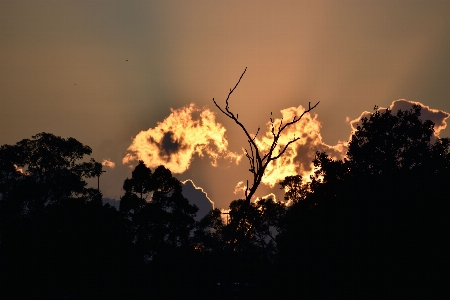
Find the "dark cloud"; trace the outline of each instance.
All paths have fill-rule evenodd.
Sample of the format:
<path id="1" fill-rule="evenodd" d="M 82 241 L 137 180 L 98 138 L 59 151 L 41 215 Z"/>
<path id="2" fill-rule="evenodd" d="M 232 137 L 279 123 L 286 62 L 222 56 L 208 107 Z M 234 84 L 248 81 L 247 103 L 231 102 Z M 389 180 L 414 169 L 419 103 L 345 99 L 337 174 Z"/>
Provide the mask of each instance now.
<path id="1" fill-rule="evenodd" d="M 394 112 L 398 111 L 399 109 L 403 110 L 407 110 L 411 109 L 414 104 L 422 106 L 421 113 L 421 118 L 424 122 L 426 120 L 430 120 L 435 123 L 435 128 L 434 126 L 436 136 L 439 136 L 440 131 L 447 127 L 446 121 L 450 115 L 450 114 L 446 112 L 441 110 L 433 109 L 419 102 L 410 101 L 402 99 L 400 99 L 393 102 L 389 108 Z"/>
<path id="2" fill-rule="evenodd" d="M 210 199 L 208 197 L 207 193 L 201 188 L 196 186 L 192 180 L 186 180 L 182 182 L 182 193 L 185 198 L 189 200 L 190 204 L 196 205 L 199 209 L 197 213 L 195 218 L 197 221 L 204 217 L 208 212 L 214 208 L 214 202 Z M 115 208 L 119 211 L 120 205 L 120 199 L 118 199 L 105 197 L 101 200 L 103 200 L 103 204 L 108 204 Z"/>
<path id="3" fill-rule="evenodd" d="M 184 142 L 183 137 L 176 138 L 173 131 L 162 132 L 162 136 L 158 142 L 153 136 L 148 137 L 148 142 L 156 146 L 159 151 L 158 152 L 159 158 L 167 162 L 170 162 L 172 157 L 173 157 L 180 151 L 185 150 L 188 146 Z"/>
<path id="4" fill-rule="evenodd" d="M 113 207 L 117 210 L 121 209 L 120 208 L 120 199 L 111 198 L 105 197 L 106 198 L 102 198 L 103 205 L 108 204 Z"/>
<path id="5" fill-rule="evenodd" d="M 164 135 L 161 142 L 161 153 L 165 156 L 169 156 L 169 158 L 172 154 L 176 154 L 180 149 L 186 148 L 186 146 L 182 147 L 183 141 L 182 137 L 178 140 L 174 137 L 174 133 L 171 131 L 168 132 L 164 133 Z"/>
<path id="6" fill-rule="evenodd" d="M 446 120 L 449 118 L 450 114 L 444 111 L 430 108 L 430 107 L 419 102 L 406 100 L 404 99 L 400 99 L 392 102 L 389 108 L 394 114 L 399 110 L 409 110 L 413 108 L 413 105 L 420 105 L 422 109 L 421 110 L 421 115 L 420 119 L 423 121 L 427 120 L 431 120 L 435 124 L 434 131 L 434 139 L 438 138 L 441 131 L 447 127 Z M 372 112 L 365 111 L 356 119 L 350 121 L 351 128 L 353 133 L 355 131 L 362 118 L 369 118 Z M 387 109 L 381 107 L 378 109 L 382 112 Z"/>
<path id="7" fill-rule="evenodd" d="M 214 202 L 212 202 L 202 188 L 196 186 L 192 180 L 188 180 L 181 182 L 183 183 L 182 190 L 183 196 L 188 199 L 191 204 L 195 204 L 199 209 L 195 219 L 199 220 L 205 216 L 208 212 L 214 208 Z"/>

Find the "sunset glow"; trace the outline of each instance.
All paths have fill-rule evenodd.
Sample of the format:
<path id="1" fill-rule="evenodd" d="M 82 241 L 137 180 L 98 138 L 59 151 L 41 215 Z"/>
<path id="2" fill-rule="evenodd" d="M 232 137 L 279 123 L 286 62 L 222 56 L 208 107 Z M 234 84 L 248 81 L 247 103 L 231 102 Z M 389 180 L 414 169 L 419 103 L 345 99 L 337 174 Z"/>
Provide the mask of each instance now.
<path id="1" fill-rule="evenodd" d="M 193 159 L 195 154 L 201 157 L 208 156 L 211 161 L 211 165 L 216 166 L 219 158 L 225 158 L 238 164 L 242 156 L 232 152 L 228 151 L 228 142 L 225 136 L 226 129 L 219 123 L 216 122 L 214 113 L 207 108 L 201 109 L 192 104 L 178 109 L 171 109 L 171 114 L 161 122 L 159 122 L 155 128 L 151 128 L 136 135 L 128 149 L 128 153 L 123 159 L 123 164 L 128 164 L 142 159 L 148 167 L 154 168 L 160 165 L 164 165 L 174 173 L 183 173 L 188 169 Z M 197 113 L 197 117 L 193 116 Z"/>
<path id="2" fill-rule="evenodd" d="M 273 154 L 277 155 L 282 148 L 290 141 L 297 137 L 301 138 L 290 146 L 282 157 L 268 165 L 264 176 L 262 180 L 263 183 L 273 187 L 287 176 L 300 174 L 306 181 L 313 172 L 313 166 L 312 159 L 317 151 L 328 151 L 332 156 L 340 159 L 344 157 L 346 147 L 341 143 L 335 146 L 329 146 L 322 141 L 321 130 L 321 124 L 318 118 L 318 114 L 306 113 L 301 120 L 291 126 L 287 127 L 282 134 Z M 276 131 L 282 123 L 290 122 L 294 117 L 302 114 L 305 110 L 301 105 L 297 108 L 293 107 L 281 110 L 281 118 L 274 119 L 274 125 Z M 273 138 L 271 131 L 272 122 L 267 122 L 266 134 L 255 141 L 262 152 L 267 152 L 272 144 Z"/>
<path id="3" fill-rule="evenodd" d="M 448 229 L 450 180 L 450 0 L 0 0 L 0 300 L 14 294 L 14 299 L 301 299 L 437 299 L 450 292 L 450 233 Z"/>
<path id="4" fill-rule="evenodd" d="M 108 167 L 112 169 L 115 167 L 115 163 L 111 161 L 109 160 L 111 159 L 105 159 L 102 161 L 102 165 L 106 167 Z"/>
<path id="5" fill-rule="evenodd" d="M 24 0 L 2 2 L 0 12 L 0 34 L 2 45 L 0 52 L 1 144 L 11 144 L 42 131 L 65 137 L 73 137 L 92 148 L 92 157 L 108 171 L 101 175 L 101 194 L 118 201 L 123 194 L 122 185 L 141 158 L 151 169 L 163 164 L 181 181 L 190 179 L 205 190 L 216 207 L 227 207 L 231 201 L 245 192 L 246 182 L 253 180 L 242 148 L 249 147 L 241 130 L 214 107 L 213 98 L 221 104 L 246 67 L 247 72 L 230 100 L 231 108 L 252 134 L 261 126 L 257 141 L 263 152 L 270 146 L 270 111 L 277 124 L 303 112 L 308 103 L 321 103 L 299 122 L 284 132 L 275 151 L 295 137 L 300 137 L 279 160 L 269 165 L 255 198 L 274 192 L 280 200 L 283 192 L 276 183 L 288 175 L 300 174 L 306 182 L 313 171 L 312 161 L 316 151 L 326 151 L 330 157 L 342 159 L 345 155 L 350 135 L 361 117 L 373 112 L 372 107 L 406 108 L 411 103 L 422 103 L 422 116 L 435 122 L 435 138 L 448 136 L 449 88 L 450 69 L 448 63 L 450 32 L 450 2 L 436 0 L 403 2 L 396 0 L 364 1 L 307 0 L 303 1 L 159 1 L 77 1 Z"/>

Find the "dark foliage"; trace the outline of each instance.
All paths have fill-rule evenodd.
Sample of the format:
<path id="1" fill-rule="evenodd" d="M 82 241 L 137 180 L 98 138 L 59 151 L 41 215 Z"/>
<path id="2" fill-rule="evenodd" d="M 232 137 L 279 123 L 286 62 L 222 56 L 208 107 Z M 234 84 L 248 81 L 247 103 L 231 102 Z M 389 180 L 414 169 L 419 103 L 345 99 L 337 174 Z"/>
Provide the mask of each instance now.
<path id="1" fill-rule="evenodd" d="M 151 259 L 165 247 L 190 247 L 190 232 L 193 230 L 195 222 L 194 218 L 198 208 L 194 205 L 189 204 L 188 200 L 181 194 L 182 188 L 181 184 L 177 179 L 173 177 L 170 171 L 163 166 L 159 166 L 153 173 L 141 160 L 132 173 L 132 178 L 125 180 L 124 185 L 125 195 L 121 198 L 120 211 L 126 214 L 130 221 L 130 229 L 134 237 L 135 244 L 141 249 L 143 254 L 146 258 Z"/>
<path id="2" fill-rule="evenodd" d="M 271 276 L 271 270 L 277 254 L 277 247 L 274 236 L 279 232 L 284 215 L 286 211 L 284 204 L 275 202 L 271 198 L 260 200 L 247 206 L 247 202 L 243 199 L 232 201 L 230 205 L 230 209 L 226 218 L 228 221 L 225 225 L 220 210 L 215 209 L 198 222 L 194 237 L 196 254 L 214 262 L 211 269 L 210 277 L 215 279 L 215 283 L 220 283 L 214 290 L 216 299 L 226 299 L 230 298 L 241 299 L 251 298 L 253 292 L 260 284 L 261 278 Z"/>
<path id="3" fill-rule="evenodd" d="M 361 299 L 379 299 L 394 298 L 413 299 L 433 298 L 449 293 L 450 271 L 450 228 L 448 219 L 449 213 L 450 186 L 448 182 L 450 157 L 448 139 L 439 139 L 432 143 L 433 122 L 420 120 L 420 107 L 416 106 L 411 110 L 398 112 L 394 116 L 390 110 L 383 112 L 377 111 L 368 119 L 362 119 L 360 125 L 351 140 L 346 161 L 331 160 L 325 153 L 317 153 L 314 163 L 317 169 L 311 183 L 309 192 L 304 200 L 296 202 L 287 213 L 284 231 L 277 237 L 279 253 L 278 276 L 284 275 L 283 280 L 275 283 L 277 291 L 285 290 L 286 286 L 295 287 L 298 294 L 287 294 L 285 298 L 296 298 L 299 294 L 309 299 L 346 299 L 350 297 Z"/>
<path id="4" fill-rule="evenodd" d="M 87 188 L 84 179 L 101 174 L 101 165 L 92 159 L 88 162 L 78 162 L 91 153 L 91 149 L 72 138 L 65 139 L 46 133 L 41 133 L 13 145 L 4 145 L 0 147 L 1 186 L 0 215 L 0 291 L 2 299 L 71 297 L 79 299 L 112 297 L 119 298 L 125 294 L 136 295 L 137 289 L 132 290 L 127 288 L 139 270 L 128 234 L 125 230 L 125 220 L 113 207 L 101 205 L 101 195 L 97 189 Z"/>
<path id="5" fill-rule="evenodd" d="M 10 206 L 9 210 L 3 207 L 2 211 L 14 211 L 10 218 L 19 218 L 33 212 L 42 211 L 46 205 L 60 202 L 67 198 L 82 197 L 92 200 L 98 191 L 86 188 L 86 182 L 82 179 L 96 176 L 101 173 L 101 164 L 92 159 L 88 162 L 77 162 L 87 155 L 91 155 L 91 149 L 72 138 L 65 139 L 46 133 L 40 133 L 29 139 L 25 139 L 14 145 L 4 145 L 0 147 L 0 168 L 1 176 L 0 191 L 2 199 L 1 206 Z"/>
<path id="6" fill-rule="evenodd" d="M 181 183 L 173 177 L 170 171 L 163 166 L 159 166 L 153 172 L 140 160 L 132 174 L 132 178 L 126 179 L 124 183 L 125 195 L 121 198 L 120 210 L 128 220 L 128 231 L 131 235 L 133 244 L 144 266 L 146 282 L 144 289 L 156 299 L 190 299 L 201 290 L 198 285 L 204 286 L 205 282 L 199 282 L 199 275 L 194 279 L 192 275 L 196 268 L 192 261 L 198 261 L 195 255 L 191 234 L 195 225 L 194 217 L 198 209 L 195 205 L 191 205 L 181 192 L 182 188 Z"/>
<path id="7" fill-rule="evenodd" d="M 308 189 L 308 185 L 304 184 L 303 185 L 302 178 L 300 175 L 296 175 L 292 176 L 289 176 L 285 177 L 285 179 L 279 182 L 281 189 L 285 189 L 285 193 L 284 200 L 287 201 L 291 201 L 294 203 L 296 203 L 301 200 L 304 200 L 307 194 Z"/>
<path id="8" fill-rule="evenodd" d="M 220 209 L 213 210 L 197 223 L 193 220 L 198 209 L 182 196 L 181 183 L 162 165 L 152 171 L 141 160 L 123 186 L 125 193 L 121 199 L 119 211 L 108 205 L 102 205 L 100 191 L 86 187 L 85 178 L 102 175 L 101 165 L 93 160 L 83 162 L 84 157 L 91 154 L 91 149 L 72 138 L 66 139 L 42 133 L 13 145 L 0 146 L 0 299 L 34 298 L 103 299 L 375 299 L 399 298 L 404 299 L 436 298 L 449 293 L 450 281 L 450 206 L 450 143 L 449 139 L 437 139 L 433 134 L 434 123 L 420 119 L 420 106 L 414 106 L 410 111 L 376 111 L 368 118 L 362 119 L 350 142 L 346 159 L 342 161 L 332 159 L 325 153 L 317 153 L 314 162 L 316 171 L 309 184 L 304 184 L 300 175 L 286 177 L 280 184 L 291 207 L 266 198 L 253 203 L 246 200 L 231 201 L 228 218 L 224 218 Z"/>

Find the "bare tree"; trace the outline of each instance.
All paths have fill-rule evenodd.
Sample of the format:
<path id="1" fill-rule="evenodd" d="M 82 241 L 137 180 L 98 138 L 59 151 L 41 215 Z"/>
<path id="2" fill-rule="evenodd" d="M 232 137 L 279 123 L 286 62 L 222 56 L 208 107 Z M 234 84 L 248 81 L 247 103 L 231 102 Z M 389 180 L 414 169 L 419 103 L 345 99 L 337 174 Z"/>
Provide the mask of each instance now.
<path id="1" fill-rule="evenodd" d="M 239 245 L 244 243 L 248 236 L 251 235 L 253 225 L 247 221 L 251 219 L 250 212 L 251 200 L 263 178 L 266 169 L 269 164 L 282 156 L 291 145 L 301 138 L 295 136 L 284 145 L 280 145 L 278 153 L 273 153 L 277 150 L 278 143 L 282 133 L 285 129 L 301 120 L 304 115 L 314 109 L 319 103 L 318 101 L 313 107 L 309 102 L 308 109 L 298 116 L 294 116 L 290 121 L 283 123 L 283 118 L 277 126 L 271 113 L 270 121 L 271 125 L 272 143 L 268 150 L 264 151 L 260 149 L 255 141 L 260 131 L 260 127 L 258 127 L 256 134 L 252 135 L 242 123 L 238 119 L 238 114 L 233 113 L 230 109 L 229 104 L 230 97 L 237 87 L 242 79 L 247 69 L 246 67 L 235 86 L 229 92 L 225 102 L 225 108 L 220 107 L 213 98 L 214 103 L 220 111 L 239 125 L 245 134 L 248 142 L 249 148 L 244 151 L 250 165 L 249 171 L 253 174 L 253 181 L 250 186 L 247 179 L 244 203 L 239 210 L 235 212 L 234 217 L 230 215 L 231 219 L 229 224 L 230 228 L 229 232 L 228 243 L 229 248 L 233 253 L 237 250 Z M 230 272 L 239 262 L 242 259 L 243 251 L 237 256 L 230 256 L 228 263 L 225 268 L 223 278 L 224 287 L 229 287 L 230 281 Z M 238 234 L 240 230 L 242 234 Z"/>
<path id="2" fill-rule="evenodd" d="M 285 145 L 281 145 L 279 152 L 276 155 L 274 152 L 278 144 L 278 141 L 283 131 L 290 126 L 296 123 L 307 113 L 314 109 L 319 103 L 318 101 L 313 107 L 309 101 L 308 108 L 301 115 L 292 117 L 293 119 L 283 124 L 283 118 L 278 126 L 275 125 L 271 111 L 270 123 L 271 121 L 271 131 L 273 138 L 272 143 L 268 151 L 264 152 L 260 150 L 255 142 L 260 130 L 259 126 L 255 135 L 251 135 L 243 124 L 238 119 L 238 114 L 235 115 L 229 108 L 229 100 L 231 95 L 235 90 L 246 72 L 247 68 L 245 68 L 238 81 L 234 87 L 229 92 L 225 102 L 226 103 L 225 110 L 213 99 L 214 104 L 218 107 L 221 112 L 231 119 L 242 128 L 247 138 L 250 150 L 245 149 L 245 154 L 249 161 L 250 167 L 249 171 L 253 174 L 253 183 L 249 186 L 248 179 L 246 184 L 245 199 L 246 203 L 249 204 L 251 199 L 255 193 L 264 175 L 264 173 L 268 165 L 282 156 L 290 145 L 296 142 L 300 137 L 294 137 Z"/>

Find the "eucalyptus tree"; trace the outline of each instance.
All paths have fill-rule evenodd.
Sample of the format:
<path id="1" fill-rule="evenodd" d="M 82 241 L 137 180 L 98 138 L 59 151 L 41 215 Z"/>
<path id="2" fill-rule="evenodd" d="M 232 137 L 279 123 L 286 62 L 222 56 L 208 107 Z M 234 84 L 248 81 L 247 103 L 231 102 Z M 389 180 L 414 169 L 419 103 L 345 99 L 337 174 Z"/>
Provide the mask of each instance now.
<path id="1" fill-rule="evenodd" d="M 171 171 L 163 166 L 159 166 L 153 171 L 145 165 L 143 161 L 139 161 L 133 172 L 131 178 L 125 180 L 123 186 L 125 193 L 120 202 L 120 211 L 124 213 L 128 217 L 131 222 L 131 230 L 134 237 L 134 242 L 141 250 L 144 257 L 150 259 L 167 247 L 188 247 L 191 245 L 190 234 L 194 227 L 195 223 L 194 217 L 198 210 L 195 205 L 191 205 L 187 199 L 182 195 L 182 186 L 180 181 L 171 175 Z"/>

